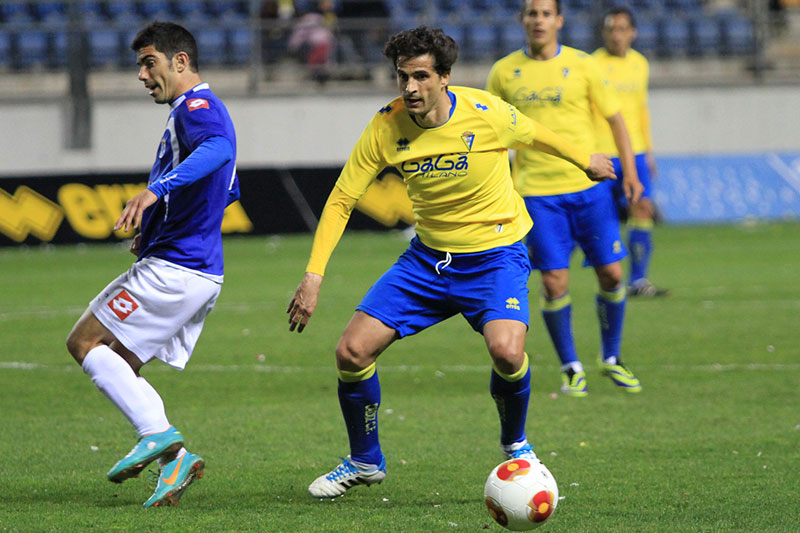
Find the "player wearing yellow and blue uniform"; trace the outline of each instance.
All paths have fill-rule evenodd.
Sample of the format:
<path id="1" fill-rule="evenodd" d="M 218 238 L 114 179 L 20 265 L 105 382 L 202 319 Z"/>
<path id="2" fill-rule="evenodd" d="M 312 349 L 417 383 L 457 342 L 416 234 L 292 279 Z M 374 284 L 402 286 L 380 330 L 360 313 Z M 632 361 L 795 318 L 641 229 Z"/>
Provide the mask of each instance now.
<path id="1" fill-rule="evenodd" d="M 628 296 L 665 296 L 669 291 L 657 287 L 648 280 L 648 269 L 652 252 L 652 240 L 651 236 L 654 220 L 654 209 L 652 201 L 652 178 L 655 174 L 655 161 L 653 157 L 648 101 L 649 63 L 643 55 L 630 47 L 636 36 L 636 23 L 632 12 L 625 6 L 609 9 L 605 16 L 602 31 L 605 47 L 595 51 L 593 55 L 599 63 L 605 76 L 617 91 L 622 104 L 621 112 L 629 132 L 639 179 L 644 188 L 641 199 L 629 206 L 622 189 L 616 184 L 610 184 L 615 199 L 621 208 L 629 210 L 628 225 L 628 247 L 630 251 L 630 266 L 628 289 Z M 597 113 L 598 150 L 611 155 L 618 175 L 622 172 L 613 135 L 606 121 Z"/>
<path id="2" fill-rule="evenodd" d="M 583 250 L 588 264 L 594 267 L 600 284 L 596 302 L 602 341 L 602 371 L 631 393 L 640 390 L 639 380 L 621 363 L 620 349 L 626 297 L 620 260 L 627 255 L 620 238 L 618 216 L 606 187 L 588 181 L 562 161 L 543 153 L 525 149 L 517 151 L 513 166 L 514 185 L 523 197 L 534 224 L 527 240 L 533 267 L 541 272 L 543 289 L 542 312 L 545 323 L 561 362 L 562 392 L 578 397 L 587 395 L 586 376 L 575 349 L 571 323 L 571 300 L 568 288 L 570 255 L 577 241 Z M 627 195 L 635 199 L 641 192 L 619 100 L 602 75 L 598 64 L 590 55 L 558 43 L 558 31 L 563 24 L 560 2 L 556 0 L 527 0 L 522 7 L 521 20 L 527 36 L 527 47 L 497 61 L 490 72 L 487 88 L 538 122 L 545 124 L 576 145 L 595 145 L 593 111 L 596 107 L 612 128 L 625 172 L 622 186 Z"/>
<path id="3" fill-rule="evenodd" d="M 524 345 L 528 322 L 528 279 L 531 266 L 522 240 L 532 226 L 522 198 L 514 191 L 508 163 L 508 148 L 528 147 L 543 150 L 570 161 L 587 182 L 613 177 L 609 158 L 574 146 L 518 112 L 515 107 L 482 90 L 449 86 L 450 69 L 457 56 L 457 44 L 441 31 L 422 27 L 392 36 L 383 52 L 394 62 L 401 96 L 379 110 L 359 138 L 323 210 L 305 274 L 287 310 L 291 329 L 303 330 L 315 308 L 325 268 L 355 204 L 384 167 L 395 166 L 406 184 L 415 217 L 417 235 L 394 265 L 369 289 L 344 331 L 336 349 L 339 399 L 350 442 L 350 456 L 332 471 L 314 480 L 308 491 L 317 498 L 337 497 L 355 485 L 381 483 L 387 468 L 378 437 L 378 410 L 381 395 L 375 360 L 393 341 L 419 332 L 454 315 L 462 314 L 476 332 L 482 333 L 493 361 L 490 390 L 500 414 L 502 450 L 509 456 L 537 459 L 524 431 L 530 388 L 530 369 Z"/>

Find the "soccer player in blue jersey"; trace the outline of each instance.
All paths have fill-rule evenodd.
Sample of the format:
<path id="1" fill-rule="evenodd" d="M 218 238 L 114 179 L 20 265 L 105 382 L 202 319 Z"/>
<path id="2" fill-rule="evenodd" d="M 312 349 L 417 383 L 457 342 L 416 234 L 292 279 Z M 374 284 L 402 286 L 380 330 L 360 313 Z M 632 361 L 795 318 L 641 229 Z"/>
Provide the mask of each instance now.
<path id="1" fill-rule="evenodd" d="M 669 291 L 654 285 L 647 277 L 653 246 L 651 237 L 655 214 L 652 198 L 652 178 L 657 173 L 653 153 L 648 102 L 649 64 L 646 58 L 631 47 L 636 35 L 636 23 L 632 11 L 626 7 L 616 7 L 608 10 L 604 18 L 602 33 L 605 47 L 597 50 L 593 53 L 608 80 L 616 89 L 622 105 L 621 112 L 629 131 L 639 179 L 643 186 L 643 194 L 638 202 L 629 203 L 621 187 L 622 180 L 610 184 L 614 198 L 620 208 L 629 212 L 627 220 L 628 232 L 628 247 L 630 251 L 630 266 L 628 288 L 628 296 L 654 297 L 667 295 Z M 622 170 L 612 131 L 603 117 L 597 117 L 598 139 L 598 149 L 612 156 L 617 174 L 621 174 Z"/>
<path id="2" fill-rule="evenodd" d="M 561 363 L 562 393 L 581 398 L 588 394 L 586 375 L 575 349 L 571 321 L 571 297 L 569 291 L 570 254 L 577 243 L 582 248 L 588 265 L 594 266 L 599 288 L 595 301 L 600 328 L 602 352 L 601 371 L 626 392 L 638 392 L 641 388 L 639 380 L 622 362 L 620 353 L 626 294 L 621 263 L 626 254 L 620 235 L 619 222 L 615 207 L 606 187 L 585 180 L 583 174 L 561 160 L 539 151 L 524 149 L 516 152 L 513 168 L 516 188 L 523 197 L 534 224 L 527 240 L 534 268 L 541 272 L 543 295 L 541 302 L 543 318 Z M 521 22 L 526 31 L 527 43 L 525 47 L 497 61 L 490 71 L 487 89 L 515 106 L 524 114 L 547 125 L 572 143 L 596 146 L 593 109 L 597 108 L 611 129 L 624 172 L 621 187 L 634 203 L 638 200 L 642 187 L 638 180 L 629 138 L 617 96 L 604 78 L 596 61 L 587 53 L 558 43 L 558 32 L 563 24 L 560 0 L 527 0 L 522 3 Z"/>
<path id="3" fill-rule="evenodd" d="M 522 240 L 532 225 L 522 199 L 514 190 L 508 163 L 508 149 L 528 146 L 568 160 L 588 181 L 614 177 L 609 158 L 601 154 L 590 155 L 588 148 L 570 144 L 499 99 L 482 90 L 449 86 L 451 67 L 457 57 L 457 44 L 441 31 L 422 27 L 391 36 L 383 52 L 395 66 L 400 97 L 379 110 L 361 135 L 325 205 L 315 237 L 307 270 L 288 307 L 290 330 L 303 331 L 316 306 L 325 268 L 357 201 L 385 166 L 397 167 L 405 181 L 414 212 L 417 236 L 395 264 L 373 285 L 355 311 L 336 347 L 339 399 L 350 442 L 350 456 L 330 472 L 312 481 L 308 491 L 317 498 L 335 498 L 355 485 L 380 483 L 386 475 L 386 463 L 378 438 L 378 412 L 381 396 L 375 359 L 394 341 L 421 331 L 458 313 L 465 317 L 475 331 L 483 334 L 493 365 L 489 389 L 500 414 L 500 444 L 506 456 L 538 461 L 524 431 L 530 390 L 530 367 L 524 347 L 528 323 L 528 279 L 531 266 Z"/>
<path id="4" fill-rule="evenodd" d="M 161 473 L 154 493 L 143 506 L 175 505 L 189 484 L 203 475 L 204 460 L 183 448 L 184 436 L 168 421 L 160 394 L 138 373 L 143 365 L 156 358 L 175 368 L 183 370 L 190 357 L 205 320 L 217 300 L 223 280 L 221 224 L 225 207 L 240 196 L 235 166 L 236 142 L 234 127 L 225 106 L 199 78 L 197 46 L 192 34 L 174 23 L 155 22 L 140 30 L 130 47 L 136 52 L 140 79 L 156 103 L 169 105 L 170 113 L 149 178 L 148 186 L 126 204 L 114 228 L 139 229 L 130 250 L 139 257 L 129 270 L 108 285 L 90 304 L 67 337 L 67 349 L 100 391 L 123 413 L 141 438 L 131 451 L 108 471 L 108 480 L 119 483 L 138 474 L 152 461 L 158 460 Z"/>

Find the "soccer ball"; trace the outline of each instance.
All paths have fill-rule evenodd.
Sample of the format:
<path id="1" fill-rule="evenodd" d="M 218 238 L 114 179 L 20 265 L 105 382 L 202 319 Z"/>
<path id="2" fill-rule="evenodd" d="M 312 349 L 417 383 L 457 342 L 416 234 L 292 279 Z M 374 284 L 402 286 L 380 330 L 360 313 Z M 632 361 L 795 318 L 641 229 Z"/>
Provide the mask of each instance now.
<path id="1" fill-rule="evenodd" d="M 542 526 L 555 510 L 558 500 L 558 489 L 555 479 L 549 471 L 541 462 L 522 459 L 514 459 L 505 462 L 494 468 L 487 479 L 484 490 L 485 502 L 489 513 L 496 522 L 508 529 L 516 531 L 527 531 Z"/>

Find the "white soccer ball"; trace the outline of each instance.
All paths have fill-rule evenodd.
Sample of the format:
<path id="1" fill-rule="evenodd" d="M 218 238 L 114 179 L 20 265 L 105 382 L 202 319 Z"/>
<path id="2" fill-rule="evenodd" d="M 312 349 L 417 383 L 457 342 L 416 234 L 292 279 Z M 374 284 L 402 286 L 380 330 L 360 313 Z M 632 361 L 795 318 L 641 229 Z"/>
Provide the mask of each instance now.
<path id="1" fill-rule="evenodd" d="M 541 527 L 555 510 L 558 502 L 558 488 L 555 479 L 549 471 L 541 462 L 522 459 L 514 459 L 502 463 L 493 469 L 486 482 L 484 490 L 485 502 L 489 513 L 495 521 L 507 529 L 515 531 L 525 531 Z"/>

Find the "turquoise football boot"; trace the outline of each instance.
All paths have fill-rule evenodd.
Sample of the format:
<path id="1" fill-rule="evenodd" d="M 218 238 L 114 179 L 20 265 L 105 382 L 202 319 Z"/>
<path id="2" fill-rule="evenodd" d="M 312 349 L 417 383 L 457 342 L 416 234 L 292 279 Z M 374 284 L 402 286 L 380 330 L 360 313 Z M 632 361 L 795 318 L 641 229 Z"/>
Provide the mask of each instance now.
<path id="1" fill-rule="evenodd" d="M 166 431 L 143 436 L 134 447 L 124 458 L 117 462 L 107 474 L 109 480 L 116 483 L 120 483 L 129 478 L 138 476 L 141 471 L 151 462 L 163 456 L 177 453 L 183 445 L 183 436 L 174 426 L 170 426 Z"/>
<path id="2" fill-rule="evenodd" d="M 187 452 L 182 456 L 173 460 L 162 468 L 158 478 L 157 486 L 154 493 L 143 505 L 144 507 L 177 506 L 178 502 L 186 488 L 196 479 L 202 478 L 204 474 L 204 462 L 201 456 Z"/>

